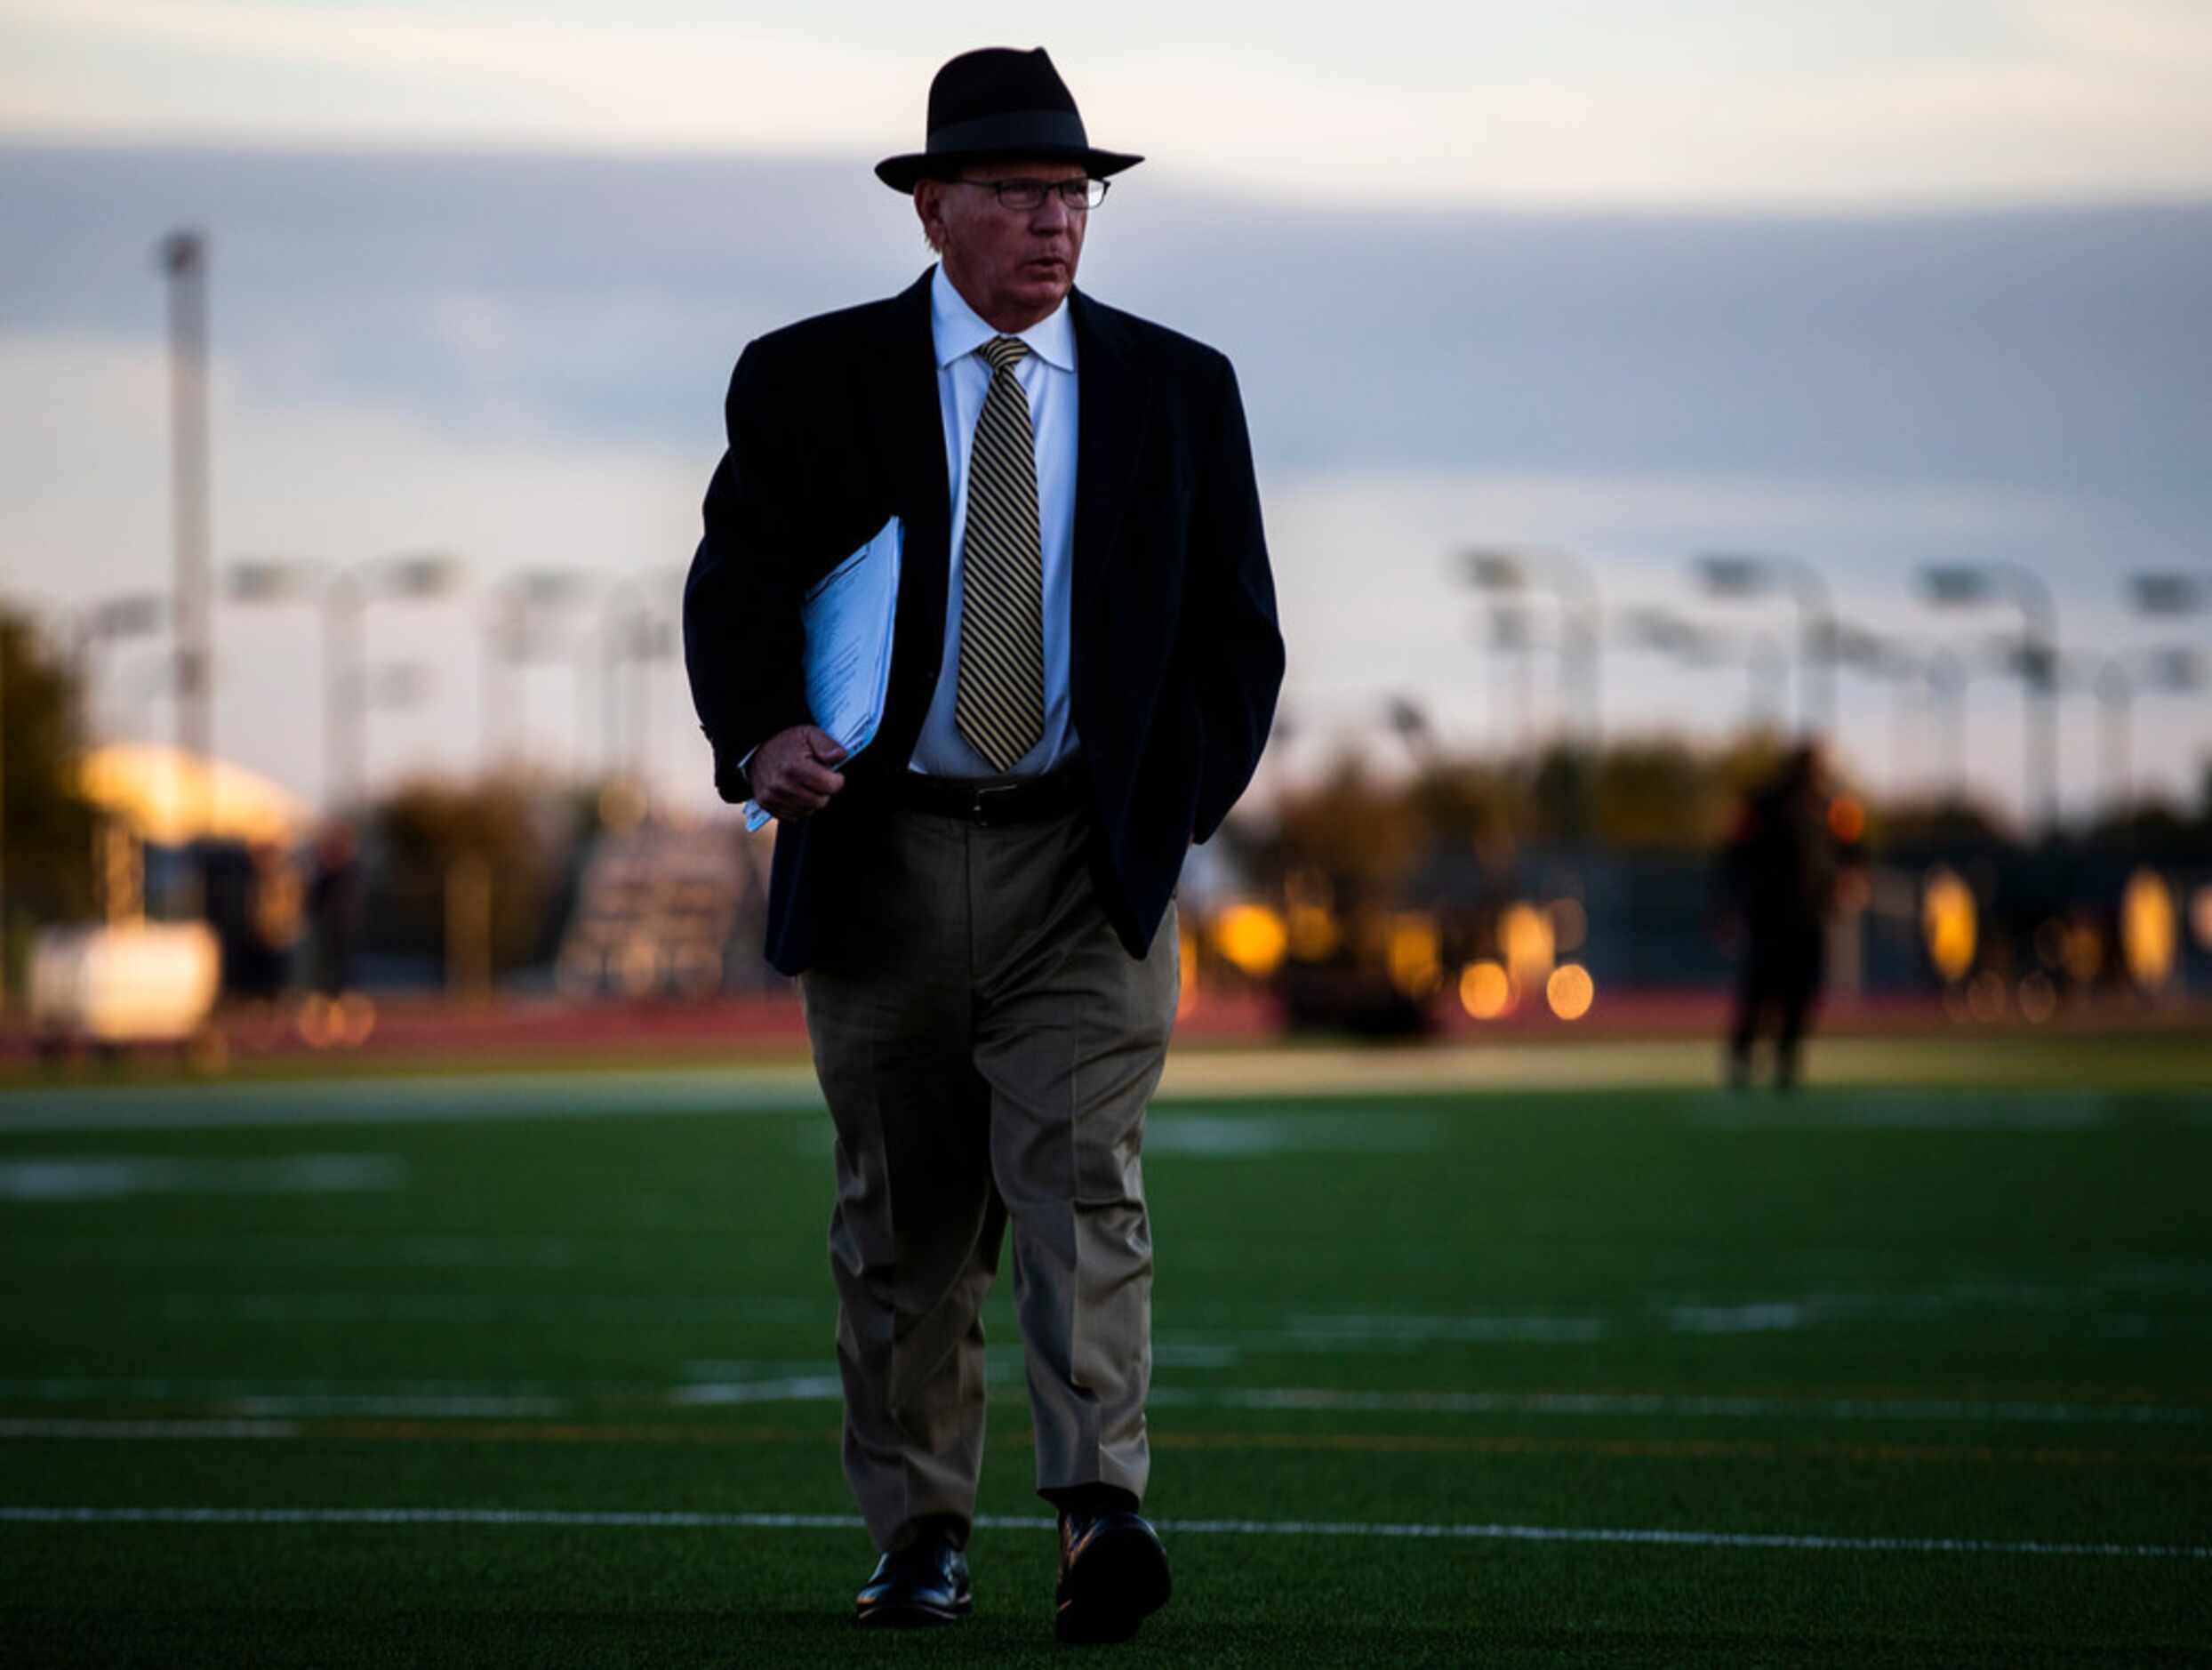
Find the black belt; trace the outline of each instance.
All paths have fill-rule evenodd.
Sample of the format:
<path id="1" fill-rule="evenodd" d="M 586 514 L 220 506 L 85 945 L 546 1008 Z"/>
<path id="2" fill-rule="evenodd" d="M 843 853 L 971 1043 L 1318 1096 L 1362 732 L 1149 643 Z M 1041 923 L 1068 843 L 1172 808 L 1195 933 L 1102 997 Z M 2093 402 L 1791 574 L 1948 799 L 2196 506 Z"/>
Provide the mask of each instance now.
<path id="1" fill-rule="evenodd" d="M 902 807 L 988 827 L 1036 821 L 1072 811 L 1085 801 L 1083 775 L 1078 767 L 1071 763 L 1043 775 L 1014 778 L 962 779 L 937 776 L 910 770 L 901 773 L 896 799 Z"/>

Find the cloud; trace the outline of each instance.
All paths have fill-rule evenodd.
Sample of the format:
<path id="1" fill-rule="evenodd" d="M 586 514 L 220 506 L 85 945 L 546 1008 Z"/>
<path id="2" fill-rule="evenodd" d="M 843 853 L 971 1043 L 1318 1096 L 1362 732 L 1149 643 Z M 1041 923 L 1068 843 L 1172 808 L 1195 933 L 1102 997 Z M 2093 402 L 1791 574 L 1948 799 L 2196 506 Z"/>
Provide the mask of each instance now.
<path id="1" fill-rule="evenodd" d="M 2200 300 L 2212 279 L 2212 207 L 1837 217 L 1344 213 L 1183 191 L 1138 174 L 1102 210 L 1085 255 L 1087 289 L 1222 346 L 1238 363 L 1257 442 L 1270 466 L 1304 470 L 1409 468 L 2044 485 L 2103 499 L 2176 537 L 2212 516 L 2211 432 L 2200 393 L 2212 373 Z M 709 440 L 728 367 L 748 337 L 798 316 L 902 286 L 926 260 L 904 207 L 859 169 L 749 160 L 371 156 L 15 149 L 0 166 L 0 221 L 36 233 L 0 242 L 0 325 L 129 336 L 160 330 L 161 294 L 147 253 L 157 231 L 188 214 L 212 236 L 216 338 L 258 401 L 345 399 L 410 411 L 459 434 L 505 405 L 579 438 L 695 447 Z"/>
<path id="2" fill-rule="evenodd" d="M 1341 6 L 1134 3 L 1111 15 L 1078 12 L 1054 21 L 1054 49 L 1102 141 L 1147 152 L 1163 173 L 1312 203 L 1837 206 L 2189 193 L 2212 189 L 2211 16 L 2184 0 L 1993 0 L 1984 4 L 1810 0 L 1752 8 L 1715 0 L 1534 9 L 1376 0 L 1348 32 Z M 188 137 L 225 141 L 628 149 L 704 147 L 874 155 L 916 142 L 926 73 L 952 42 L 1034 34 L 992 4 L 934 9 L 645 4 L 631 7 L 252 4 L 244 0 L 16 0 L 6 26 L 18 45 L 0 76 L 0 124 L 18 133 Z"/>

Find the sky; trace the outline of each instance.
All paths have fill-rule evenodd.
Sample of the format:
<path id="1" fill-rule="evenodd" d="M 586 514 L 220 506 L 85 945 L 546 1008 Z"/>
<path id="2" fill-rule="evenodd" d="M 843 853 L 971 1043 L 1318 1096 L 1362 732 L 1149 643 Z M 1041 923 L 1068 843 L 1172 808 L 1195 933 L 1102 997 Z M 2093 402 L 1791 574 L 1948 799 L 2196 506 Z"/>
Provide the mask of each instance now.
<path id="1" fill-rule="evenodd" d="M 1918 642 L 1983 643 L 2006 611 L 1938 615 L 1915 600 L 1914 573 L 1933 560 L 2024 564 L 2053 590 L 2079 673 L 2180 638 L 2212 648 L 2212 622 L 2146 623 L 2122 606 L 2127 571 L 2212 564 L 2212 348 L 2201 326 L 2212 260 L 2212 9 L 2183 4 L 1647 4 L 1619 0 L 1549 8 L 1370 4 L 1350 36 L 1340 9 L 1128 4 L 1055 15 L 1049 44 L 1098 143 L 1147 154 L 1096 215 L 1081 275 L 1086 288 L 1229 351 L 1249 407 L 1291 656 L 1285 781 L 1350 745 L 1389 761 L 1375 724 L 1388 695 L 1414 695 L 1455 746 L 1511 741 L 1519 712 L 1453 557 L 1470 544 L 1555 545 L 1590 566 L 1610 612 L 1644 602 L 1701 611 L 1745 640 L 1791 630 L 1786 607 L 1702 601 L 1686 580 L 1690 553 L 1716 547 L 1787 551 L 1820 567 L 1847 615 Z M 59 607 L 168 581 L 166 391 L 154 241 L 175 224 L 204 228 L 212 253 L 215 551 L 355 562 L 395 550 L 454 550 L 473 575 L 461 605 L 372 606 L 371 659 L 421 663 L 428 701 L 369 719 L 371 776 L 473 765 L 495 728 L 553 766 L 599 759 L 598 693 L 556 661 L 487 713 L 479 625 L 485 591 L 525 566 L 573 565 L 668 600 L 694 542 L 729 365 L 748 337 L 800 315 L 896 289 L 927 261 L 908 209 L 867 173 L 875 157 L 919 146 L 928 74 L 962 45 L 1034 41 L 1037 25 L 1006 7 L 575 5 L 0 0 L 0 591 Z M 312 798 L 319 790 L 317 639 L 303 608 L 221 609 L 218 745 Z M 1607 727 L 1713 735 L 1745 711 L 1743 669 L 1687 670 L 1609 652 Z M 1926 782 L 1939 764 L 1924 741 L 1897 749 L 1897 692 L 1844 676 L 1845 758 L 1878 787 Z M 2136 764 L 2152 784 L 2192 792 L 2208 735 L 2202 698 L 2137 702 Z M 1977 788 L 2018 805 L 2019 694 L 1995 676 L 1972 687 L 1968 762 Z M 109 734 L 168 734 L 153 650 L 119 644 L 100 662 L 99 719 Z M 680 799 L 703 798 L 703 754 L 673 666 L 657 671 L 647 765 Z M 2073 695 L 2063 720 L 2068 800 L 2084 805 L 2108 771 L 2092 702 Z M 569 622 L 579 656 L 605 614 L 593 604 Z"/>

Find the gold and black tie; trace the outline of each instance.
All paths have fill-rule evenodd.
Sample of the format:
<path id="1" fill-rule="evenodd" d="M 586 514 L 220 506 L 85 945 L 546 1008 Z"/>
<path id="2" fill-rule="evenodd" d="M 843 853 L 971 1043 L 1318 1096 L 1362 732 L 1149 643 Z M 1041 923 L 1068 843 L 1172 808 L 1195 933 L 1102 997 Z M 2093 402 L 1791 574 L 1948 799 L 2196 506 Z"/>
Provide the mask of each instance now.
<path id="1" fill-rule="evenodd" d="M 955 719 L 959 733 L 996 771 L 1007 773 L 1036 743 L 1043 730 L 1042 558 L 1031 416 L 1014 369 L 1030 350 L 1020 339 L 1001 334 L 980 349 L 993 370 L 975 430 L 968 464 L 966 518 L 963 538 L 960 645 Z"/>

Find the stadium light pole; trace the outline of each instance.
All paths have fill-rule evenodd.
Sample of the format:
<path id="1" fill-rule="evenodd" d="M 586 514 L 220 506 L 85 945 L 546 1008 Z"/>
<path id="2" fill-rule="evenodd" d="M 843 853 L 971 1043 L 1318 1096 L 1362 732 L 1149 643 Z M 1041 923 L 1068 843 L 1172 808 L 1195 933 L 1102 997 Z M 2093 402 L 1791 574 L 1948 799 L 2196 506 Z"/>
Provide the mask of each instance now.
<path id="1" fill-rule="evenodd" d="M 605 763 L 610 775 L 623 767 L 642 784 L 650 779 L 646 752 L 652 662 L 674 658 L 677 637 L 668 614 L 655 610 L 653 595 L 663 574 L 617 581 L 605 593 L 601 631 Z"/>
<path id="2" fill-rule="evenodd" d="M 653 669 L 656 663 L 680 664 L 682 654 L 681 628 L 683 595 L 688 576 L 687 567 L 670 565 L 655 568 L 646 574 L 647 612 L 637 646 L 638 695 L 632 715 L 637 729 L 632 740 L 633 756 L 644 769 L 652 751 L 651 736 L 657 686 Z"/>
<path id="3" fill-rule="evenodd" d="M 1840 621 L 1836 626 L 1833 641 L 1837 661 L 1867 677 L 1888 682 L 1892 690 L 1891 732 L 1889 741 L 1888 776 L 1894 791 L 1903 792 L 1911 726 L 1911 693 L 1923 676 L 1923 663 L 1919 656 L 1900 640 Z"/>
<path id="4" fill-rule="evenodd" d="M 1746 727 L 1754 733 L 1770 723 L 1776 735 L 1786 735 L 1788 727 L 1788 676 L 1790 657 L 1785 644 L 1768 633 L 1752 633 L 1743 646 L 1743 657 L 1747 677 L 1746 703 Z"/>
<path id="5" fill-rule="evenodd" d="M 172 524 L 174 566 L 176 740 L 180 756 L 176 769 L 196 784 L 203 801 L 193 822 L 204 828 L 212 818 L 212 769 L 192 772 L 189 760 L 212 763 L 213 670 L 210 573 L 212 550 L 207 355 L 207 238 L 198 229 L 182 229 L 169 233 L 156 245 L 156 260 L 166 280 L 171 369 Z M 180 871 L 186 894 L 184 918 L 202 915 L 205 887 L 196 864 Z"/>
<path id="6" fill-rule="evenodd" d="M 2128 577 L 2128 591 L 2137 612 L 2149 615 L 2171 617 L 2212 611 L 2212 572 L 2161 571 L 2136 573 Z"/>
<path id="7" fill-rule="evenodd" d="M 1532 644 L 1527 609 L 1518 600 L 1500 600 L 1491 604 L 1487 646 L 1498 655 L 1500 670 L 1511 669 L 1514 710 L 1511 733 L 1501 752 L 1516 755 L 1528 751 L 1532 745 L 1534 694 Z M 1504 703 L 1502 700 L 1495 703 L 1502 716 Z"/>
<path id="8" fill-rule="evenodd" d="M 10 635 L 5 616 L 0 616 L 0 1016 L 5 1015 L 12 990 L 8 982 L 8 922 L 5 885 L 6 817 L 5 783 L 5 694 L 8 660 L 7 646 Z"/>
<path id="9" fill-rule="evenodd" d="M 485 610 L 482 676 L 485 770 L 493 770 L 509 745 L 504 721 L 511 715 L 513 722 L 512 751 L 519 755 L 528 745 L 523 705 L 514 682 L 517 668 L 542 658 L 544 617 L 581 602 L 591 590 L 592 579 L 580 569 L 537 566 L 509 574 L 493 589 Z M 579 709 L 583 706 L 581 666 L 576 669 Z"/>
<path id="10" fill-rule="evenodd" d="M 1602 717 L 1600 682 L 1601 614 L 1598 591 L 1586 565 L 1569 553 L 1551 547 L 1473 548 L 1460 553 L 1463 577 L 1476 590 L 1494 595 L 1524 593 L 1540 583 L 1554 596 L 1560 624 L 1559 681 L 1559 725 L 1563 735 L 1572 731 L 1567 714 L 1578 697 L 1582 713 L 1582 739 L 1594 749 L 1601 740 Z"/>
<path id="11" fill-rule="evenodd" d="M 2203 687 L 2202 659 L 2191 648 L 2164 646 L 2136 657 L 2108 656 L 2099 664 L 2092 683 L 2102 719 L 2101 753 L 2105 769 L 2104 798 L 2116 816 L 2125 816 L 2133 794 L 2132 764 L 2134 702 L 2139 695 L 2190 694 Z"/>
<path id="12" fill-rule="evenodd" d="M 1670 656 L 1686 668 L 1703 670 L 1741 667 L 1746 676 L 1744 724 L 1747 730 L 1756 732 L 1771 719 L 1777 731 L 1786 726 L 1788 656 L 1786 649 L 1770 635 L 1762 633 L 1739 639 L 1688 619 L 1663 606 L 1639 606 L 1625 611 L 1621 618 L 1627 642 L 1635 646 Z"/>
<path id="13" fill-rule="evenodd" d="M 2212 622 L 2212 567 L 2191 571 L 2169 571 L 2138 573 L 2129 576 L 2128 586 L 2136 611 L 2146 616 L 2170 619 L 2184 616 L 2202 616 Z"/>
<path id="14" fill-rule="evenodd" d="M 371 685 L 363 665 L 363 617 L 371 600 L 429 600 L 457 590 L 464 573 L 459 558 L 441 551 L 394 554 L 340 569 L 316 560 L 285 557 L 244 557 L 231 563 L 225 580 L 228 600 L 248 606 L 305 600 L 320 603 L 324 617 L 324 767 L 325 808 L 341 815 L 361 792 L 365 750 L 365 714 L 385 688 Z"/>
<path id="15" fill-rule="evenodd" d="M 1924 567 L 1919 578 L 1923 598 L 1938 607 L 1974 606 L 1994 601 L 2009 601 L 2021 614 L 2022 636 L 2012 664 L 2023 679 L 2024 761 L 2032 814 L 2047 834 L 2056 828 L 2056 737 L 2057 636 L 2055 603 L 2040 578 L 2017 563 L 1941 564 Z"/>
<path id="16" fill-rule="evenodd" d="M 1425 710 L 1412 696 L 1401 694 L 1390 696 L 1385 703 L 1385 717 L 1389 728 L 1398 738 L 1418 769 L 1429 770 L 1437 764 L 1439 757 L 1435 736 Z"/>
<path id="17" fill-rule="evenodd" d="M 1928 655 L 1923 666 L 1923 678 L 1937 739 L 1940 759 L 1936 775 L 1947 788 L 1953 805 L 1966 804 L 1966 692 L 1969 676 L 1968 663 L 1953 650 L 1939 647 Z"/>
<path id="18" fill-rule="evenodd" d="M 600 628 L 602 717 L 602 770 L 610 776 L 616 775 L 623 765 L 622 678 L 626 662 L 636 662 L 635 645 L 645 612 L 638 584 L 628 578 L 617 580 L 603 595 Z M 628 763 L 633 773 L 639 767 L 635 753 L 629 755 Z"/>
<path id="19" fill-rule="evenodd" d="M 663 614 L 641 617 L 634 643 L 635 693 L 630 712 L 633 730 L 630 741 L 630 757 L 637 762 L 640 774 L 651 780 L 652 721 L 657 684 L 652 672 L 654 664 L 679 662 L 681 655 L 680 617 Z"/>
<path id="20" fill-rule="evenodd" d="M 68 634 L 68 655 L 74 682 L 84 698 L 88 730 L 97 730 L 96 651 L 111 641 L 157 633 L 170 624 L 172 599 L 157 592 L 120 594 L 95 600 L 73 614 Z"/>
<path id="21" fill-rule="evenodd" d="M 1809 735 L 1825 735 L 1833 730 L 1836 715 L 1833 600 L 1827 581 L 1810 564 L 1792 556 L 1764 552 L 1719 551 L 1699 554 L 1693 561 L 1693 571 L 1700 589 L 1715 598 L 1751 599 L 1785 592 L 1796 604 L 1802 628 L 1799 728 Z"/>

